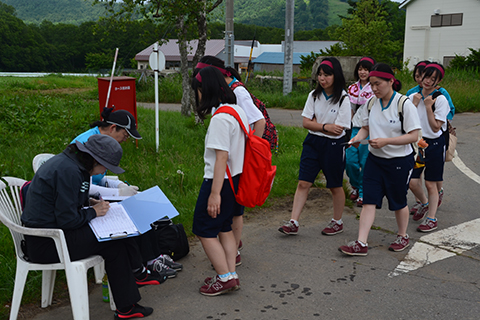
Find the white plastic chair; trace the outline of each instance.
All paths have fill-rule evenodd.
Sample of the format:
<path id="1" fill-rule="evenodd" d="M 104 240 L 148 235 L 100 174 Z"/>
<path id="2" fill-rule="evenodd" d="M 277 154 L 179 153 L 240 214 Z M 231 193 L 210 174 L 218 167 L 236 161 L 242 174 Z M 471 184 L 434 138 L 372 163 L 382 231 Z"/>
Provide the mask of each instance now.
<path id="1" fill-rule="evenodd" d="M 94 255 L 85 259 L 71 262 L 63 230 L 59 229 L 28 228 L 22 226 L 20 218 L 22 212 L 20 198 L 20 188 L 27 181 L 12 177 L 2 177 L 8 183 L 8 187 L 3 181 L 0 181 L 0 221 L 9 228 L 13 238 L 17 259 L 15 283 L 10 314 L 10 319 L 17 319 L 20 305 L 28 273 L 31 270 L 42 270 L 42 309 L 52 304 L 53 291 L 56 273 L 56 270 L 65 269 L 74 320 L 83 319 L 89 319 L 89 308 L 87 274 L 87 270 L 96 265 L 102 264 L 103 258 L 98 255 Z M 51 238 L 54 240 L 59 257 L 60 263 L 48 264 L 43 264 L 33 263 L 25 260 L 21 245 L 24 235 L 38 236 Z M 113 299 L 110 299 L 112 311 L 114 307 Z"/>
<path id="2" fill-rule="evenodd" d="M 54 154 L 48 153 L 43 153 L 36 155 L 33 159 L 32 164 L 34 172 L 35 173 L 42 164 L 43 164 L 47 161 L 54 156 Z"/>

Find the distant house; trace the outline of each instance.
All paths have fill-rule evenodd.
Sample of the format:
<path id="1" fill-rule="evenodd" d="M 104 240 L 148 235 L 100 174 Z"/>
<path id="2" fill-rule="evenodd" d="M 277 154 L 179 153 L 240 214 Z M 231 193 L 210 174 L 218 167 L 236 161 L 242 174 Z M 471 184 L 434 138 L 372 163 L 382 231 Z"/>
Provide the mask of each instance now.
<path id="1" fill-rule="evenodd" d="M 256 68 L 271 68 L 275 65 L 282 64 L 276 67 L 283 71 L 283 52 L 284 44 L 262 44 L 256 40 L 252 49 L 252 40 L 236 40 L 234 50 L 234 63 L 237 70 L 241 71 L 247 67 L 251 51 L 252 53 L 252 60 L 265 53 L 275 53 L 275 63 L 270 63 L 270 67 L 259 66 Z M 294 71 L 296 73 L 295 65 L 299 63 L 301 54 L 307 55 L 313 52 L 320 52 L 321 49 L 326 49 L 339 41 L 294 41 Z M 166 69 L 180 69 L 180 55 L 177 40 L 172 38 L 158 48 L 165 55 L 165 65 Z M 225 39 L 212 39 L 207 41 L 205 55 L 210 55 L 215 56 L 225 61 L 226 60 L 225 51 Z M 137 62 L 137 69 L 145 69 L 149 68 L 149 57 L 153 50 L 154 43 L 140 52 L 134 57 Z M 190 68 L 192 68 L 191 62 L 198 44 L 198 40 L 194 40 L 189 43 L 191 49 L 188 58 Z M 258 63 L 265 60 L 263 57 Z"/>
<path id="2" fill-rule="evenodd" d="M 422 60 L 428 60 L 441 63 L 446 67 L 455 55 L 466 56 L 471 52 L 467 48 L 479 49 L 480 45 L 480 0 L 459 0 L 455 1 L 447 0 L 407 0 L 402 2 L 399 8 L 406 8 L 406 23 L 404 49 L 404 62 L 408 61 L 408 68 L 412 70 L 416 63 Z"/>
<path id="3" fill-rule="evenodd" d="M 279 71 L 284 72 L 284 52 L 265 52 L 252 61 L 254 65 L 254 72 L 267 71 L 265 72 Z M 302 55 L 307 55 L 310 53 L 301 53 L 293 52 L 293 72 L 300 73 L 301 58 L 299 57 Z"/>

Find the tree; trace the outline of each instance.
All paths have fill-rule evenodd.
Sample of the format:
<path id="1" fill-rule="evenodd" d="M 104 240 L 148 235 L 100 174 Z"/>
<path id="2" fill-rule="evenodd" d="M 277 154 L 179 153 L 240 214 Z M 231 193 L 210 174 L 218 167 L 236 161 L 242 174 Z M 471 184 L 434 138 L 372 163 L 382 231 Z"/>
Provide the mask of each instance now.
<path id="1" fill-rule="evenodd" d="M 111 13 L 110 18 L 122 21 L 129 21 L 133 15 L 140 15 L 146 19 L 164 23 L 175 27 L 178 40 L 181 62 L 182 88 L 183 86 L 182 106 L 181 111 L 183 115 L 189 115 L 193 98 L 190 86 L 190 78 L 188 70 L 188 55 L 191 50 L 188 43 L 191 40 L 198 39 L 198 45 L 193 58 L 193 64 L 194 66 L 205 53 L 207 37 L 207 15 L 213 10 L 221 4 L 223 0 L 196 0 L 192 1 L 176 0 L 92 0 L 96 3 L 104 3 L 107 10 Z"/>
<path id="2" fill-rule="evenodd" d="M 373 56 L 377 61 L 387 63 L 393 66 L 401 67 L 399 52 L 400 54 L 403 47 L 400 40 L 392 40 L 391 35 L 392 24 L 387 21 L 387 13 L 384 6 L 377 0 L 361 0 L 357 2 L 349 2 L 352 6 L 351 17 L 342 19 L 342 25 L 336 29 L 331 38 L 340 40 L 343 44 L 336 46 L 332 49 L 337 55 L 340 50 L 341 55 L 366 56 Z M 333 54 L 330 51 L 326 54 Z"/>

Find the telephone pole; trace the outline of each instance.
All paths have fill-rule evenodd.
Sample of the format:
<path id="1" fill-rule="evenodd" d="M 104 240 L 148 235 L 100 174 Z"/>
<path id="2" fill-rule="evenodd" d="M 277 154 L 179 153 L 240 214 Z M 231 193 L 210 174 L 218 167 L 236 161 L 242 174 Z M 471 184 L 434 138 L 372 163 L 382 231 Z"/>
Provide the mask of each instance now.
<path id="1" fill-rule="evenodd" d="M 283 88 L 283 94 L 285 95 L 289 94 L 292 90 L 293 76 L 293 49 L 294 27 L 294 0 L 286 0 L 285 33 L 284 60 L 284 65 Z"/>
<path id="2" fill-rule="evenodd" d="M 225 66 L 234 68 L 234 20 L 233 22 L 234 14 L 234 0 L 226 0 L 226 12 L 225 35 L 225 51 L 226 57 L 225 62 Z"/>

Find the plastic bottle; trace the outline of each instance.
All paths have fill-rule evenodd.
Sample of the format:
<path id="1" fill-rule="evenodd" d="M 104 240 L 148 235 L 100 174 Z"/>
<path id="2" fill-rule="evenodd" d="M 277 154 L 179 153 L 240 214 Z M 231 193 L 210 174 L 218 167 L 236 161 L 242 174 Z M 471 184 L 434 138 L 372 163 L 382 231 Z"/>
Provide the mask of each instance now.
<path id="1" fill-rule="evenodd" d="M 109 296 L 108 279 L 106 274 L 105 274 L 102 280 L 102 291 L 103 301 L 105 302 L 109 302 Z"/>

